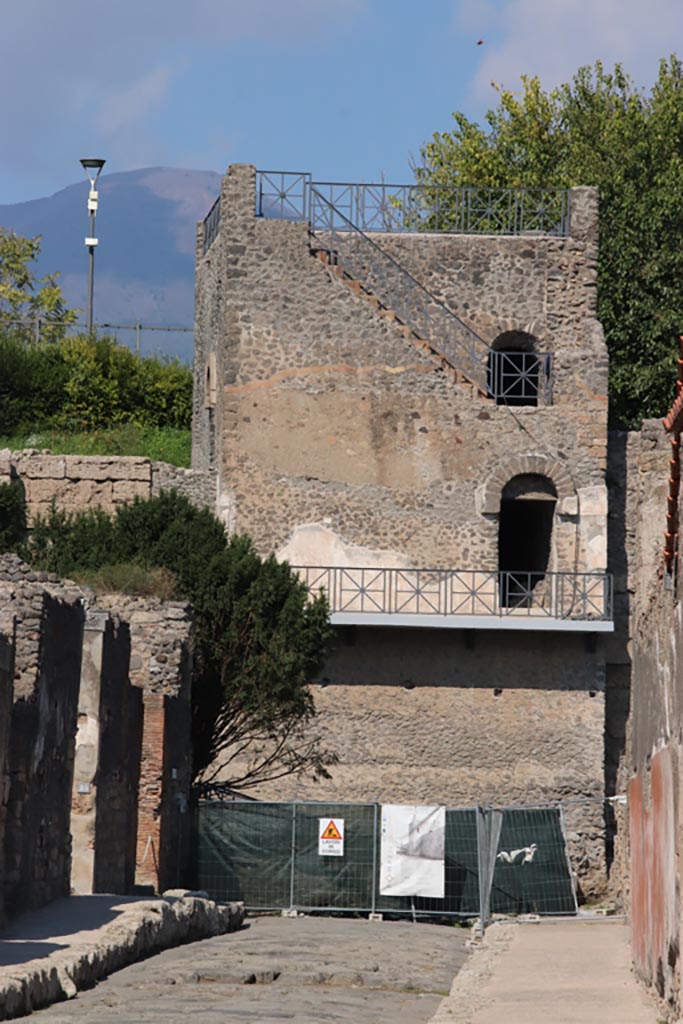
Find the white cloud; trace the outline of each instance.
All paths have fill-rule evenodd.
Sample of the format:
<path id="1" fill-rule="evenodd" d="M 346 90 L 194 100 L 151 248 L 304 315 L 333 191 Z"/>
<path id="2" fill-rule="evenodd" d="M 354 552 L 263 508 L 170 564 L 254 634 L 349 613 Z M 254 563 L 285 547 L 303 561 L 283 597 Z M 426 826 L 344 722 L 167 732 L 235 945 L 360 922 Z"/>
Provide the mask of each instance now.
<path id="1" fill-rule="evenodd" d="M 668 56 L 681 42 L 683 30 L 683 4 L 679 0 L 537 0 L 498 0 L 496 23 L 491 23 L 489 2 L 482 5 L 486 18 L 480 33 L 484 37 L 480 64 L 472 82 L 473 99 L 493 104 L 495 100 L 490 85 L 492 81 L 510 88 L 517 88 L 521 74 L 539 75 L 546 88 L 569 80 L 579 66 L 601 60 L 609 68 L 618 62 L 623 63 L 627 72 L 641 85 L 650 85 L 656 76 L 659 58 Z M 477 32 L 476 5 L 472 0 L 456 0 L 456 22 L 462 30 Z"/>
<path id="2" fill-rule="evenodd" d="M 142 75 L 136 82 L 124 89 L 112 92 L 103 98 L 98 115 L 100 130 L 103 135 L 115 135 L 132 124 L 146 118 L 165 98 L 175 69 L 167 64 Z"/>

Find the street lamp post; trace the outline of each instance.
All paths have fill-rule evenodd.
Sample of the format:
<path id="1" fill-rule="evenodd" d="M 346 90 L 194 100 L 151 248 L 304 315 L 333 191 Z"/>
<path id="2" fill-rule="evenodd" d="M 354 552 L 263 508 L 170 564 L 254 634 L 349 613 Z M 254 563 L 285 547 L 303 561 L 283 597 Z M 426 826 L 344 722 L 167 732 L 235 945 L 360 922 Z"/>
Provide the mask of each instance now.
<path id="1" fill-rule="evenodd" d="M 94 281 L 94 260 L 95 248 L 98 244 L 98 240 L 95 236 L 95 219 L 98 206 L 98 193 L 96 186 L 100 173 L 105 163 L 105 159 L 85 158 L 80 160 L 90 183 L 90 187 L 87 206 L 90 225 L 90 234 L 85 239 L 85 244 L 88 248 L 89 254 L 88 284 L 87 329 L 90 335 L 93 330 L 93 303 Z"/>

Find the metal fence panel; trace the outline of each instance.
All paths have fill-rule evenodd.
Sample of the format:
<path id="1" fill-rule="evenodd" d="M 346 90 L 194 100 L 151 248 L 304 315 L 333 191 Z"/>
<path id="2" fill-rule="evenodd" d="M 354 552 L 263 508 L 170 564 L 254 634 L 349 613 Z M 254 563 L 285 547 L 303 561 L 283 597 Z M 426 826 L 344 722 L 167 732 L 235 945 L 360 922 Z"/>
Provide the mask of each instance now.
<path id="1" fill-rule="evenodd" d="M 304 910 L 375 912 L 420 916 L 478 917 L 485 907 L 484 926 L 490 913 L 572 914 L 577 911 L 560 808 L 451 808 L 446 810 L 445 861 L 445 893 L 443 899 L 382 896 L 379 892 L 381 845 L 379 804 L 229 802 L 201 801 L 197 809 L 195 884 L 218 900 L 243 900 L 250 910 L 299 908 Z M 320 818 L 344 819 L 344 856 L 320 856 L 318 852 Z"/>

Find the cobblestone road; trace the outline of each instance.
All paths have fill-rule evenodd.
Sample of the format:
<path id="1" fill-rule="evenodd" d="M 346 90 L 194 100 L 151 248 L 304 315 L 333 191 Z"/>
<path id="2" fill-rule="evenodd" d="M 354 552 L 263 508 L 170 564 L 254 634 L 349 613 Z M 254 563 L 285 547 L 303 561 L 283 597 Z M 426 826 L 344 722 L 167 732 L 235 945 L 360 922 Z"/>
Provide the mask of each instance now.
<path id="1" fill-rule="evenodd" d="M 191 1018 L 198 1024 L 240 1021 L 264 1024 L 287 1021 L 299 1024 L 422 1024 L 430 1019 L 465 959 L 467 931 L 455 927 L 403 922 L 372 922 L 334 918 L 305 918 L 287 919 L 263 917 L 248 920 L 241 931 L 170 950 L 117 973 L 74 999 L 33 1014 L 36 1024 L 179 1024 Z"/>

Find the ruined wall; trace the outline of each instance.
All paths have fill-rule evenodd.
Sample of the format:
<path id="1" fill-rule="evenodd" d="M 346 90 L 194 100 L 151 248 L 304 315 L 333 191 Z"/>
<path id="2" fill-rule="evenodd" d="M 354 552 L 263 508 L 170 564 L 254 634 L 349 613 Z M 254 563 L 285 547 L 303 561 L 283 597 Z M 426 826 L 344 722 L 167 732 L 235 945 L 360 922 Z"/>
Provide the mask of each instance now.
<path id="1" fill-rule="evenodd" d="M 78 893 L 108 892 L 126 893 L 131 891 L 135 882 L 135 861 L 137 826 L 137 798 L 140 769 L 142 722 L 142 693 L 129 682 L 130 640 L 128 624 L 104 611 L 91 607 L 86 616 L 79 696 L 71 822 L 73 842 L 72 887 Z"/>
<path id="2" fill-rule="evenodd" d="M 53 455 L 49 452 L 30 449 L 14 452 L 0 450 L 0 483 L 14 479 L 21 483 L 24 491 L 29 519 L 48 514 L 53 502 L 58 509 L 73 512 L 98 507 L 110 512 L 137 497 L 146 498 L 156 495 L 163 489 L 176 489 L 200 508 L 214 503 L 212 485 L 206 474 L 136 456 L 99 456 Z"/>
<path id="3" fill-rule="evenodd" d="M 254 168 L 231 167 L 222 185 L 220 232 L 205 256 L 197 251 L 193 465 L 210 472 L 215 463 L 218 511 L 231 531 L 249 530 L 261 552 L 320 565 L 332 543 L 349 564 L 496 568 L 498 504 L 485 500 L 487 479 L 505 484 L 527 457 L 563 492 L 555 526 L 552 568 L 606 569 L 606 421 L 607 355 L 595 311 L 597 199 L 593 190 L 576 190 L 572 238 L 382 237 L 381 242 L 421 275 L 490 338 L 512 328 L 534 330 L 539 349 L 553 354 L 556 362 L 555 406 L 510 409 L 476 397 L 471 386 L 457 385 L 389 319 L 352 291 L 312 253 L 307 225 L 254 217 Z"/>
<path id="4" fill-rule="evenodd" d="M 4 846 L 5 825 L 9 784 L 8 768 L 9 758 L 9 745 L 13 690 L 14 664 L 14 618 L 7 608 L 0 608 L 0 925 L 4 920 L 4 857 L 2 853 Z"/>
<path id="5" fill-rule="evenodd" d="M 644 423 L 641 432 L 628 438 L 628 502 L 635 510 L 627 539 L 632 665 L 631 711 L 622 779 L 628 794 L 628 831 L 629 897 L 634 963 L 639 976 L 654 987 L 675 1020 L 681 1004 L 681 891 L 680 858 L 683 851 L 680 781 L 683 764 L 683 708 L 680 683 L 680 667 L 683 656 L 683 614 L 680 598 L 680 579 L 664 573 L 663 556 L 671 446 L 659 420 Z"/>
<path id="6" fill-rule="evenodd" d="M 177 602 L 166 603 L 155 599 L 126 598 L 120 594 L 100 597 L 100 603 L 128 623 L 130 639 L 130 683 L 142 691 L 142 723 L 135 875 L 137 884 L 153 885 L 159 891 L 179 884 L 187 862 L 190 824 L 188 806 L 191 777 L 191 712 L 190 697 L 192 662 L 191 646 L 192 616 L 190 606 Z"/>
<path id="7" fill-rule="evenodd" d="M 84 610 L 78 598 L 55 586 L 48 588 L 19 580 L 13 583 L 0 583 L 0 605 L 15 618 L 15 674 L 8 749 L 8 785 L 4 843 L 4 895 L 7 914 L 35 907 L 69 893 L 71 859 L 70 812 L 77 705 Z"/>

